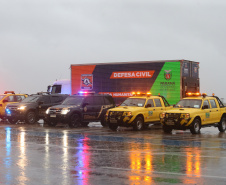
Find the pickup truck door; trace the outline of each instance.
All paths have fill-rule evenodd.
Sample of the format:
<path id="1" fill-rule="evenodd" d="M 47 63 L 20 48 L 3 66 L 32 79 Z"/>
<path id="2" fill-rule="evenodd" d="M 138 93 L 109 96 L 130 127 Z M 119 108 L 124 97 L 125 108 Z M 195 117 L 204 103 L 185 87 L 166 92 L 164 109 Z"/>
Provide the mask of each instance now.
<path id="1" fill-rule="evenodd" d="M 212 120 L 213 122 L 211 123 L 216 123 L 220 122 L 221 117 L 220 112 L 220 108 L 221 107 L 217 106 L 216 100 L 215 99 L 211 99 L 209 100 L 211 107 Z"/>
<path id="2" fill-rule="evenodd" d="M 203 102 L 202 109 L 202 117 L 201 115 L 202 119 L 202 123 L 203 125 L 213 123 L 212 118 L 213 120 L 213 114 L 210 108 L 210 105 L 208 100 L 204 100 Z M 206 107 L 204 110 L 203 108 L 206 106 Z"/>
<path id="3" fill-rule="evenodd" d="M 157 121 L 158 119 L 156 109 L 154 102 L 154 101 L 153 99 L 149 99 L 146 104 L 146 108 L 147 106 L 145 113 L 145 122 L 150 122 Z"/>
<path id="4" fill-rule="evenodd" d="M 160 121 L 160 112 L 161 114 L 164 110 L 164 105 L 163 107 L 164 104 L 161 100 L 160 98 L 155 98 L 154 100 L 155 104 L 155 108 L 156 120 L 159 121 Z"/>

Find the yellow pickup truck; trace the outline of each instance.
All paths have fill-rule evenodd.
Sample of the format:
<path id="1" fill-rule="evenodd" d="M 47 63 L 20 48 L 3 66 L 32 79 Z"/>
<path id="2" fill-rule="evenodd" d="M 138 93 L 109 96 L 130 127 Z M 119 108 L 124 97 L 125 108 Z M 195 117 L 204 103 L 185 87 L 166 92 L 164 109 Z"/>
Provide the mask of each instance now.
<path id="1" fill-rule="evenodd" d="M 184 98 L 175 105 L 173 109 L 163 112 L 160 116 L 162 126 L 164 133 L 170 133 L 174 129 L 183 130 L 190 129 L 191 134 L 196 134 L 200 133 L 200 128 L 205 127 L 213 126 L 218 127 L 220 132 L 224 132 L 226 128 L 226 108 L 219 98 L 213 94 L 212 96 L 207 96 L 206 94 L 194 93 L 188 93 L 186 98 Z"/>
<path id="2" fill-rule="evenodd" d="M 5 119 L 6 118 L 5 113 L 5 108 L 7 104 L 12 103 L 17 103 L 21 101 L 27 97 L 29 95 L 25 94 L 15 94 L 15 92 L 13 91 L 5 91 L 4 94 L 0 94 L 0 117 L 1 119 Z"/>
<path id="3" fill-rule="evenodd" d="M 172 108 L 164 97 L 159 95 L 157 96 L 152 96 L 150 92 L 146 93 L 134 92 L 132 97 L 127 98 L 120 106 L 110 109 L 106 112 L 106 121 L 108 124 L 110 129 L 113 130 L 117 130 L 118 126 L 129 127 L 133 127 L 134 130 L 141 130 L 148 126 L 150 124 L 160 123 L 160 113 L 161 113 Z"/>

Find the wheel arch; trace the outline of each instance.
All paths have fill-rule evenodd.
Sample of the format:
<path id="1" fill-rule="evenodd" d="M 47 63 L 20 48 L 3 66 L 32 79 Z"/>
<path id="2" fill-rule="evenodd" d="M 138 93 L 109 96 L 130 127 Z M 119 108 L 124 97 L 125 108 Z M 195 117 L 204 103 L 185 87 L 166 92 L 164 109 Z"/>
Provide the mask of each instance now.
<path id="1" fill-rule="evenodd" d="M 222 118 L 226 118 L 226 113 L 223 113 L 221 117 L 221 119 L 222 121 Z"/>
<path id="2" fill-rule="evenodd" d="M 138 114 L 134 120 L 138 117 L 141 117 L 143 120 L 144 122 L 144 118 L 143 114 L 139 113 L 141 114 Z"/>

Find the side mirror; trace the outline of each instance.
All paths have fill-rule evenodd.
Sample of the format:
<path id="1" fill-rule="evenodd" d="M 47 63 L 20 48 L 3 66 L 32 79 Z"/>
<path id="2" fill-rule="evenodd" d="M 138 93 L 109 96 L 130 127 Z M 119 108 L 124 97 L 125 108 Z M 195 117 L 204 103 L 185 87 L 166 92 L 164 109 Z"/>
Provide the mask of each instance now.
<path id="1" fill-rule="evenodd" d="M 8 100 L 3 100 L 3 104 L 4 103 L 8 102 Z"/>
<path id="2" fill-rule="evenodd" d="M 174 107 L 177 105 L 173 104 L 173 108 Z"/>
<path id="3" fill-rule="evenodd" d="M 147 107 L 152 107 L 151 104 L 148 104 L 144 107 L 149 108 Z"/>
<path id="4" fill-rule="evenodd" d="M 205 105 L 201 108 L 204 109 L 208 109 L 209 108 L 208 105 Z"/>

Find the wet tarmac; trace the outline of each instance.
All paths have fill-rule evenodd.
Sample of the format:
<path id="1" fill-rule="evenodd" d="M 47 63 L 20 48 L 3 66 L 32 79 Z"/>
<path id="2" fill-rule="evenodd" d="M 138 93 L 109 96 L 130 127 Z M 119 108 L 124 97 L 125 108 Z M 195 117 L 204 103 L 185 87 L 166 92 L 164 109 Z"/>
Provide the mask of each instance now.
<path id="1" fill-rule="evenodd" d="M 107 128 L 103 128 L 99 123 L 91 123 L 87 128 L 77 128 L 71 129 L 61 125 L 53 128 L 38 124 L 32 125 L 22 124 L 12 125 L 5 122 L 0 123 L 0 184 L 7 184 L 5 185 L 18 184 L 22 185 L 29 184 L 44 184 L 65 185 L 69 184 L 84 185 L 103 185 L 107 184 L 111 185 L 165 184 L 203 184 L 208 185 L 219 184 L 226 185 L 226 133 L 218 133 L 218 129 L 213 127 L 201 129 L 201 135 L 192 135 L 189 131 L 175 131 L 171 134 L 164 134 L 159 126 L 151 126 L 146 130 L 138 132 L 128 128 L 120 128 L 116 133 Z"/>

